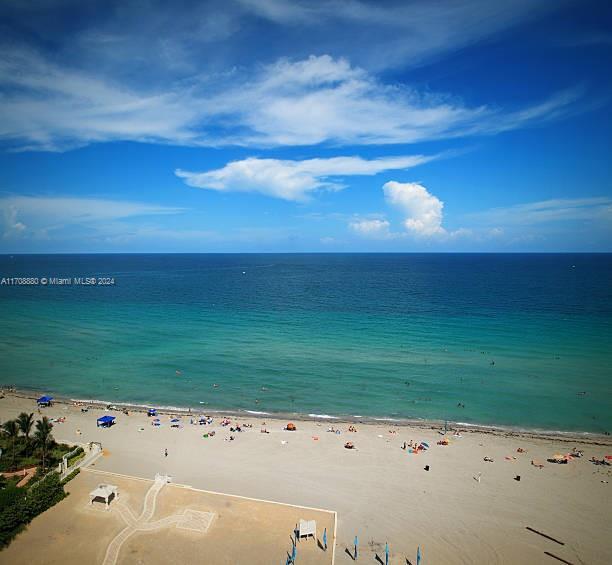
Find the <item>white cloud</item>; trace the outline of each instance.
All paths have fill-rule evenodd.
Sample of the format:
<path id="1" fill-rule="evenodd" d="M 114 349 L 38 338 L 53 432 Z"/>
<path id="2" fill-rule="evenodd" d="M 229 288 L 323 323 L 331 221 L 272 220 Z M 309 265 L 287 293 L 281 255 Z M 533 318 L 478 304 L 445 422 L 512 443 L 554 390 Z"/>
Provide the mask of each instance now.
<path id="1" fill-rule="evenodd" d="M 8 237 L 14 235 L 18 235 L 26 229 L 26 225 L 17 219 L 18 210 L 14 204 L 8 204 L 5 206 L 0 206 L 0 209 L 2 213 L 0 225 L 4 225 L 3 236 Z"/>
<path id="2" fill-rule="evenodd" d="M 443 213 L 444 203 L 419 183 L 402 183 L 395 181 L 389 181 L 382 186 L 387 204 L 398 210 L 403 217 L 402 224 L 403 230 L 391 231 L 391 223 L 385 219 L 360 219 L 349 222 L 349 228 L 365 237 L 389 239 L 397 239 L 409 237 L 417 238 L 422 240 L 427 239 L 439 241 L 447 241 L 474 236 L 474 231 L 465 227 L 450 231 L 443 226 Z"/>
<path id="3" fill-rule="evenodd" d="M 0 198 L 0 230 L 5 238 L 14 237 L 48 237 L 49 233 L 61 231 L 68 226 L 84 226 L 93 227 L 97 224 L 110 221 L 145 216 L 175 214 L 182 213 L 184 209 L 132 202 L 90 198 L 58 197 L 7 196 Z"/>
<path id="4" fill-rule="evenodd" d="M 249 158 L 228 163 L 223 168 L 205 172 L 192 172 L 177 170 L 176 175 L 183 179 L 190 186 L 224 192 L 257 192 L 270 196 L 292 201 L 304 201 L 312 191 L 323 189 L 332 190 L 342 189 L 343 185 L 332 178 L 354 175 L 372 175 L 389 170 L 407 169 L 432 160 L 435 156 L 416 155 L 381 158 L 368 160 L 353 156 L 336 157 L 324 159 L 320 158 L 299 161 L 288 160 Z"/>
<path id="5" fill-rule="evenodd" d="M 390 231 L 390 221 L 383 219 L 358 219 L 349 223 L 349 227 L 358 234 L 365 237 L 376 239 L 387 239 L 393 236 Z"/>
<path id="6" fill-rule="evenodd" d="M 470 215 L 469 218 L 475 221 L 489 225 L 493 224 L 501 226 L 524 226 L 560 222 L 575 221 L 600 222 L 612 225 L 612 198 L 606 197 L 592 197 L 588 198 L 566 199 L 554 199 L 491 209 L 486 211 Z"/>
<path id="7" fill-rule="evenodd" d="M 304 0 L 238 0 L 244 10 L 281 26 L 300 27 L 308 29 L 308 37 L 314 39 L 311 43 L 331 52 L 350 53 L 352 58 L 371 69 L 385 69 L 397 66 L 406 67 L 420 64 L 444 53 L 473 44 L 522 22 L 536 18 L 555 8 L 554 3 L 538 0 L 514 0 L 510 2 L 492 2 L 488 0 L 465 0 L 458 2 L 451 0 L 417 0 L 393 2 L 346 0 Z M 353 39 L 362 35 L 365 30 L 369 41 L 360 42 Z M 316 33 L 327 29 L 332 28 L 334 33 Z"/>
<path id="8" fill-rule="evenodd" d="M 260 146 L 332 144 L 380 144 L 411 143 L 434 139 L 481 134 L 491 134 L 523 127 L 530 123 L 560 116 L 580 95 L 580 90 L 570 90 L 558 93 L 542 103 L 513 112 L 504 112 L 484 106 L 470 108 L 447 96 L 422 94 L 402 84 L 384 84 L 362 69 L 354 67 L 346 60 L 323 55 L 299 61 L 281 60 L 264 68 L 244 84 L 230 88 L 212 103 L 216 112 L 222 115 L 227 132 L 225 142 Z M 246 128 L 238 134 L 231 133 Z"/>
<path id="9" fill-rule="evenodd" d="M 418 236 L 428 237 L 448 234 L 442 226 L 443 216 L 443 202 L 429 192 L 422 185 L 415 183 L 401 183 L 394 181 L 389 181 L 383 187 L 385 198 L 389 204 L 401 210 L 406 215 L 404 226 L 407 231 Z"/>
<path id="10" fill-rule="evenodd" d="M 180 3 L 181 9 L 163 0 L 147 0 L 143 9 L 143 2 L 94 1 L 73 5 L 72 18 L 58 17 L 58 2 L 0 2 L 0 21 L 7 22 L 3 30 L 8 39 L 26 35 L 29 41 L 52 43 L 54 59 L 75 62 L 133 80 L 147 78 L 167 83 L 169 79 L 186 78 L 184 71 L 206 73 L 213 69 L 230 68 L 238 62 L 248 65 L 256 58 L 269 61 L 287 55 L 300 58 L 312 52 L 342 54 L 369 70 L 413 66 L 473 44 L 554 10 L 562 3 L 545 0 L 514 0 L 510 2 L 492 2 L 488 0 L 415 0 L 407 1 L 351 0 L 190 0 Z M 104 6 L 101 17 L 92 18 L 91 3 Z M 266 41 L 253 46 L 253 36 L 265 37 Z M 367 37 L 367 41 L 355 41 L 355 37 Z"/>
<path id="11" fill-rule="evenodd" d="M 407 143 L 468 135 L 498 133 L 563 115 L 580 95 L 578 90 L 564 91 L 539 104 L 512 112 L 505 112 L 485 106 L 469 107 L 447 96 L 419 93 L 403 84 L 386 84 L 361 68 L 353 66 L 345 59 L 325 55 L 298 60 L 281 59 L 270 65 L 212 75 L 194 75 L 182 80 L 149 87 L 128 85 L 125 80 L 99 72 L 89 72 L 51 62 L 32 50 L 5 46 L 0 64 L 0 88 L 4 90 L 0 113 L 0 139 L 19 149 L 64 150 L 90 143 L 119 140 L 198 146 L 241 145 L 264 147 L 321 144 L 353 145 Z"/>

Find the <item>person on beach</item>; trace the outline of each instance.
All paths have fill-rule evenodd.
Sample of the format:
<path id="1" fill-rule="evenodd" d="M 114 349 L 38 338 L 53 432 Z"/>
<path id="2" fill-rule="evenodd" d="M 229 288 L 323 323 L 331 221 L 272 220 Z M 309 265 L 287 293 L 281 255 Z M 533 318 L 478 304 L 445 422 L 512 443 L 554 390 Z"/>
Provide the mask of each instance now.
<path id="1" fill-rule="evenodd" d="M 168 456 L 168 452 L 167 447 L 164 451 L 164 454 L 166 458 Z"/>

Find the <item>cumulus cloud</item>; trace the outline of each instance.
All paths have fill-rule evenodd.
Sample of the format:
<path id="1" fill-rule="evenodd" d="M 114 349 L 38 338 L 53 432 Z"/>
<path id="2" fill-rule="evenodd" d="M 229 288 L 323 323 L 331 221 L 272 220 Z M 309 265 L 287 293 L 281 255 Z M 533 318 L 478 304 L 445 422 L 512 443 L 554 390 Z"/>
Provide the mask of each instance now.
<path id="1" fill-rule="evenodd" d="M 390 221 L 383 219 L 358 219 L 349 223 L 349 227 L 358 234 L 369 238 L 380 239 L 387 239 L 393 236 L 390 231 Z"/>
<path id="2" fill-rule="evenodd" d="M 389 181 L 383 187 L 386 201 L 391 205 L 401 210 L 406 216 L 404 223 L 405 229 L 409 232 L 419 236 L 428 237 L 447 234 L 446 230 L 442 227 L 444 203 L 430 192 L 423 186 L 417 183 L 401 183 L 394 181 Z"/>
<path id="3" fill-rule="evenodd" d="M 303 201 L 314 191 L 323 189 L 336 190 L 343 188 L 343 184 L 332 178 L 356 175 L 372 175 L 389 170 L 407 169 L 432 160 L 435 156 L 416 155 L 381 158 L 369 160 L 353 156 L 347 156 L 324 159 L 320 158 L 304 160 L 285 160 L 252 158 L 231 162 L 220 169 L 203 172 L 190 172 L 179 169 L 174 173 L 190 186 L 224 192 L 257 192 L 270 196 L 292 201 Z"/>
<path id="4" fill-rule="evenodd" d="M 486 106 L 470 107 L 448 96 L 420 93 L 404 84 L 389 84 L 345 59 L 322 55 L 299 60 L 281 59 L 271 64 L 209 75 L 197 74 L 172 83 L 132 85 L 117 77 L 58 64 L 32 49 L 4 45 L 0 68 L 0 88 L 4 92 L 0 109 L 0 138 L 16 149 L 64 150 L 96 142 L 124 140 L 194 146 L 242 145 L 264 147 L 328 144 L 384 144 L 407 143 L 460 136 L 497 133 L 558 117 L 570 111 L 581 91 L 569 89 L 535 105 L 509 112 Z"/>
<path id="5" fill-rule="evenodd" d="M 400 212 L 403 217 L 402 224 L 403 230 L 392 230 L 390 221 L 383 219 L 364 219 L 354 220 L 349 223 L 349 228 L 361 236 L 374 238 L 395 239 L 410 237 L 443 241 L 473 236 L 473 230 L 466 228 L 461 228 L 450 231 L 443 226 L 444 214 L 443 216 L 444 203 L 419 183 L 402 183 L 395 181 L 389 181 L 382 186 L 386 203 Z"/>

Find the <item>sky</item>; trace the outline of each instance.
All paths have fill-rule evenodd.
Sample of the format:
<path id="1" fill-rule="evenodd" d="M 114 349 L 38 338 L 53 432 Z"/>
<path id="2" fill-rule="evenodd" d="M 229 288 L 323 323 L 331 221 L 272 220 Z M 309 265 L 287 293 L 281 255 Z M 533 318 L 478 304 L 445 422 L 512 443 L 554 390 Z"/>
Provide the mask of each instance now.
<path id="1" fill-rule="evenodd" d="M 269 252 L 612 252 L 612 5 L 605 1 L 529 0 L 293 1 L 286 0 L 158 1 L 3 0 L 0 4 L 0 253 Z"/>

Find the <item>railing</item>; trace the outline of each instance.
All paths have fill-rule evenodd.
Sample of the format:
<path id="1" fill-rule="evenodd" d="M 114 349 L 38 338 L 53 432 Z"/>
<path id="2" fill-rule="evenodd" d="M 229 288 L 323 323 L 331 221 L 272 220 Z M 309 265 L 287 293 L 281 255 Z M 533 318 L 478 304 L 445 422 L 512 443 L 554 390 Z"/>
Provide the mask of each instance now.
<path id="1" fill-rule="evenodd" d="M 79 446 L 67 454 L 63 456 L 62 462 L 58 466 L 58 471 L 62 480 L 71 473 L 77 469 L 82 467 L 88 464 L 102 453 L 102 445 L 98 442 L 89 442 L 91 443 Z M 75 454 L 81 447 L 84 451 L 84 456 L 80 458 L 70 466 L 68 466 L 68 462 L 71 456 Z"/>

